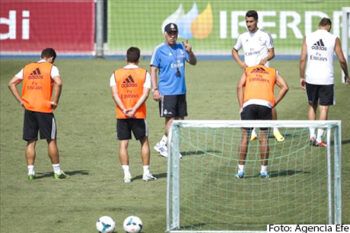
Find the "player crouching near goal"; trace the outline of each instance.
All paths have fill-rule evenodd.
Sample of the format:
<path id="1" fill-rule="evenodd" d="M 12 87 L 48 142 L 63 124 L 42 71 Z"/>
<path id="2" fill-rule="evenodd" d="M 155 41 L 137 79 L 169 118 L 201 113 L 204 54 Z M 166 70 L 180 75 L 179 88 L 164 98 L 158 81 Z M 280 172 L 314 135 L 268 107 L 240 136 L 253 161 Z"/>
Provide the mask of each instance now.
<path id="1" fill-rule="evenodd" d="M 56 58 L 56 53 L 54 49 L 50 48 L 47 48 L 41 51 L 41 60 L 28 64 L 11 79 L 8 86 L 11 92 L 24 109 L 24 115 L 23 138 L 27 143 L 25 153 L 28 171 L 28 179 L 32 180 L 36 178 L 34 166 L 36 155 L 36 143 L 38 139 L 38 133 L 40 130 L 40 139 L 46 139 L 48 146 L 48 155 L 49 155 L 54 173 L 53 175 L 54 179 L 63 179 L 67 177 L 60 167 L 59 153 L 56 140 L 57 132 L 56 122 L 53 111 L 57 108 L 61 93 L 62 87 L 62 81 L 57 67 L 53 65 Z M 16 86 L 22 82 L 22 96 L 20 96 Z"/>
<path id="2" fill-rule="evenodd" d="M 117 121 L 117 137 L 120 142 L 119 155 L 120 162 L 124 173 L 124 183 L 130 183 L 132 178 L 129 168 L 128 143 L 131 138 L 131 132 L 133 132 L 135 138 L 140 141 L 141 147 L 141 156 L 143 164 L 143 175 L 142 179 L 145 181 L 156 180 L 156 177 L 153 176 L 149 169 L 150 165 L 150 151 L 148 137 L 148 128 L 145 120 L 146 118 L 146 101 L 149 95 L 151 84 L 151 78 L 149 73 L 145 69 L 138 67 L 140 55 L 140 50 L 135 47 L 130 47 L 127 51 L 127 65 L 115 71 L 110 78 L 110 85 L 112 92 L 112 97 L 115 103 L 115 109 Z"/>
<path id="3" fill-rule="evenodd" d="M 237 87 L 237 97 L 240 109 L 241 120 L 272 120 L 272 110 L 284 97 L 288 90 L 288 86 L 285 80 L 281 77 L 276 69 L 260 65 L 247 67 L 239 80 Z M 261 163 L 260 178 L 268 178 L 269 176 L 267 168 L 269 155 L 268 132 L 268 128 L 261 128 L 258 137 L 259 138 Z M 239 150 L 239 157 L 238 171 L 236 175 L 237 178 L 244 178 L 244 169 L 248 148 L 249 140 L 252 128 L 242 128 L 242 133 L 241 142 Z M 274 88 L 276 84 L 280 88 L 277 97 L 274 96 Z"/>

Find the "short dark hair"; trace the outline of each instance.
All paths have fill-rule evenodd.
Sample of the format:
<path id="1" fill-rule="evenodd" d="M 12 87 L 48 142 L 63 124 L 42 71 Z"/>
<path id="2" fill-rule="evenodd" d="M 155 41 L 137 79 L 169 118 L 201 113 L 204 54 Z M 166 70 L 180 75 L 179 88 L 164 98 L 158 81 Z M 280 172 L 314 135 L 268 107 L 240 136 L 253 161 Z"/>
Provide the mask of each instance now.
<path id="1" fill-rule="evenodd" d="M 127 51 L 127 62 L 135 63 L 139 61 L 140 55 L 140 49 L 136 47 L 130 47 Z"/>
<path id="2" fill-rule="evenodd" d="M 332 24 L 331 20 L 328 18 L 325 17 L 321 19 L 319 23 L 319 26 L 329 26 L 327 25 L 331 26 Z"/>
<path id="3" fill-rule="evenodd" d="M 44 48 L 46 49 L 42 50 L 41 54 L 41 58 L 48 58 L 52 57 L 53 59 L 54 60 L 55 60 L 57 55 L 54 49 L 52 48 Z"/>
<path id="4" fill-rule="evenodd" d="M 248 12 L 247 10 L 245 17 L 253 17 L 257 22 L 258 18 L 258 14 L 257 11 L 253 10 L 249 10 Z"/>

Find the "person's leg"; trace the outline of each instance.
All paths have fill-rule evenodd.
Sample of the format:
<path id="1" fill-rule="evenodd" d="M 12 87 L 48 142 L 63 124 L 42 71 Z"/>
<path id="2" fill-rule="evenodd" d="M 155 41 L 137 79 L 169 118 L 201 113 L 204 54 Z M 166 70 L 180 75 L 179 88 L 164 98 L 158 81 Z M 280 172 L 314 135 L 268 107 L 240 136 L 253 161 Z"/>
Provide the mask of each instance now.
<path id="1" fill-rule="evenodd" d="M 143 166 L 143 180 L 145 181 L 156 180 L 157 178 L 153 176 L 151 172 L 150 171 L 150 153 L 148 137 L 146 136 L 141 139 L 140 138 L 141 150 L 141 155 Z"/>
<path id="2" fill-rule="evenodd" d="M 23 134 L 23 138 L 27 143 L 25 149 L 25 156 L 27 165 L 28 173 L 28 179 L 31 180 L 35 178 L 35 171 L 34 166 L 36 155 L 36 143 L 38 134 L 39 126 L 36 117 L 35 113 L 31 111 L 25 110 L 24 115 Z"/>
<path id="3" fill-rule="evenodd" d="M 52 166 L 54 174 L 54 178 L 57 179 L 62 179 L 66 178 L 67 175 L 62 171 L 60 165 L 59 152 L 56 139 L 49 139 L 47 140 L 48 146 L 48 154 L 51 161 Z"/>
<path id="4" fill-rule="evenodd" d="M 129 167 L 128 145 L 128 144 L 131 137 L 131 119 L 117 119 L 117 123 L 116 127 L 117 133 L 117 137 L 119 141 L 119 160 L 123 170 L 124 176 L 124 183 L 130 183 L 132 178 Z"/>
<path id="5" fill-rule="evenodd" d="M 25 154 L 27 166 L 28 172 L 28 179 L 34 179 L 35 173 L 34 166 L 36 155 L 36 148 L 35 150 L 36 144 L 36 140 L 27 141 L 27 142 L 25 150 Z"/>
<path id="6" fill-rule="evenodd" d="M 277 127 L 273 127 L 273 134 L 277 141 L 281 142 L 285 140 L 284 136 L 282 135 Z M 272 120 L 277 120 L 277 112 L 275 108 L 272 108 Z"/>
<path id="7" fill-rule="evenodd" d="M 319 120 L 327 120 L 328 118 L 328 116 L 329 106 L 320 105 L 319 108 L 320 109 Z M 324 129 L 319 128 L 317 131 L 316 143 L 318 146 L 325 147 L 326 145 L 322 140 L 323 132 L 324 134 Z"/>
<path id="8" fill-rule="evenodd" d="M 243 128 L 242 131 L 241 140 L 239 150 L 239 165 L 245 165 L 245 162 L 248 149 L 248 136 L 250 129 L 247 129 Z"/>
<path id="9" fill-rule="evenodd" d="M 328 115 L 329 107 L 330 106 L 334 104 L 334 85 L 321 85 L 319 88 L 319 112 L 320 112 L 319 116 L 319 120 L 326 120 L 328 119 Z M 327 145 L 326 143 L 322 141 L 322 137 L 324 132 L 324 129 L 318 129 L 317 131 L 316 144 L 317 146 L 322 147 L 326 147 Z"/>
<path id="10" fill-rule="evenodd" d="M 51 139 L 53 140 L 47 140 L 48 146 L 48 154 L 52 164 L 59 164 L 60 160 L 59 162 L 59 153 L 57 144 L 56 139 Z"/>
<path id="11" fill-rule="evenodd" d="M 259 148 L 260 152 L 261 164 L 260 177 L 265 178 L 269 177 L 267 169 L 268 163 L 269 153 L 268 134 L 268 130 L 260 130 L 259 139 Z"/>
<path id="12" fill-rule="evenodd" d="M 120 140 L 119 147 L 119 160 L 123 170 L 124 176 L 124 182 L 126 183 L 130 183 L 131 181 L 131 177 L 132 177 L 130 172 L 129 165 L 128 147 L 129 140 Z"/>
<path id="13" fill-rule="evenodd" d="M 317 104 L 314 105 L 309 103 L 308 110 L 308 120 L 316 120 L 317 106 L 318 108 Z M 309 127 L 310 141 L 310 142 L 313 146 L 315 144 L 316 136 L 315 130 L 317 130 L 313 127 Z"/>
<path id="14" fill-rule="evenodd" d="M 312 121 L 317 119 L 316 118 L 317 111 L 319 99 L 319 92 L 320 86 L 306 83 L 306 89 L 308 104 L 308 111 L 307 116 L 308 114 L 308 120 Z M 310 137 L 309 135 L 310 145 L 315 145 L 316 141 L 316 137 L 315 130 L 317 130 L 313 127 L 309 127 Z"/>
<path id="15" fill-rule="evenodd" d="M 128 147 L 129 141 L 130 140 L 120 140 L 119 147 L 119 160 L 121 165 L 129 165 Z"/>
<path id="16" fill-rule="evenodd" d="M 141 149 L 141 155 L 143 166 L 149 166 L 150 164 L 150 153 L 148 137 L 146 135 L 144 138 L 140 139 Z"/>
<path id="17" fill-rule="evenodd" d="M 251 129 L 242 128 L 241 143 L 240 141 L 239 154 L 238 171 L 236 175 L 234 175 L 238 178 L 243 178 L 244 176 L 244 170 L 246 158 L 248 150 L 249 139 L 248 141 L 248 139 L 250 135 Z"/>

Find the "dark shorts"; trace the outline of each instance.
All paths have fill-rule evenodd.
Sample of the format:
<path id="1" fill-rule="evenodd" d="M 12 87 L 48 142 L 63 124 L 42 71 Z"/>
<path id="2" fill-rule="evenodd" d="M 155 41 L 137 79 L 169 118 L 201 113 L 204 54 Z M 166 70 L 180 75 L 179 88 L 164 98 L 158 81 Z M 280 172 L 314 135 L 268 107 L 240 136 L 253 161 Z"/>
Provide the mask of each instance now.
<path id="1" fill-rule="evenodd" d="M 131 132 L 132 132 L 136 140 L 138 140 L 142 139 L 146 136 L 148 136 L 148 130 L 147 125 L 145 119 L 136 119 L 133 118 L 129 119 L 117 119 L 117 127 L 116 125 L 117 132 L 117 136 L 118 140 L 127 140 L 131 139 Z"/>
<path id="2" fill-rule="evenodd" d="M 243 108 L 243 110 L 241 113 L 241 120 L 272 120 L 272 109 L 268 107 L 260 105 L 252 104 Z M 268 128 L 261 128 L 261 130 L 265 130 Z M 244 129 L 248 129 L 250 128 L 246 128 Z"/>
<path id="3" fill-rule="evenodd" d="M 317 85 L 306 83 L 306 90 L 309 104 L 313 106 L 318 104 L 321 105 L 325 106 L 334 105 L 334 86 L 333 84 L 329 85 Z"/>
<path id="4" fill-rule="evenodd" d="M 186 95 L 184 94 L 182 95 L 168 95 L 162 96 L 161 100 L 159 102 L 159 108 L 160 116 L 163 117 L 171 117 L 169 118 L 176 117 L 183 117 L 187 116 L 187 108 Z"/>
<path id="5" fill-rule="evenodd" d="M 53 113 L 48 113 L 34 112 L 29 110 L 25 110 L 24 116 L 23 137 L 24 140 L 27 141 L 37 140 L 38 138 L 38 132 L 40 132 L 40 139 L 44 139 L 49 140 L 56 139 L 57 134 L 57 130 L 55 118 Z"/>

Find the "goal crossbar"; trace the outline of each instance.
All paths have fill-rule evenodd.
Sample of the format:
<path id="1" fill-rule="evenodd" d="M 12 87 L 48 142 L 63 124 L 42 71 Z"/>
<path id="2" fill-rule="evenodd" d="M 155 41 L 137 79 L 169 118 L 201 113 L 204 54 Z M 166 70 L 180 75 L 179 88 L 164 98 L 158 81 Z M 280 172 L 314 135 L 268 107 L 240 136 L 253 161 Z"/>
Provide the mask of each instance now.
<path id="1" fill-rule="evenodd" d="M 279 121 L 271 120 L 265 120 L 261 121 L 257 120 L 247 120 L 243 121 L 239 120 L 175 120 L 173 123 L 173 127 L 180 127 L 184 128 L 188 127 L 195 128 L 199 128 L 203 127 L 208 128 L 229 128 L 252 127 L 285 127 L 302 128 L 307 127 L 328 128 L 337 127 L 341 125 L 341 121 L 337 120 L 327 121 L 322 121 L 318 120 L 314 121 L 302 120 L 277 120 Z"/>

